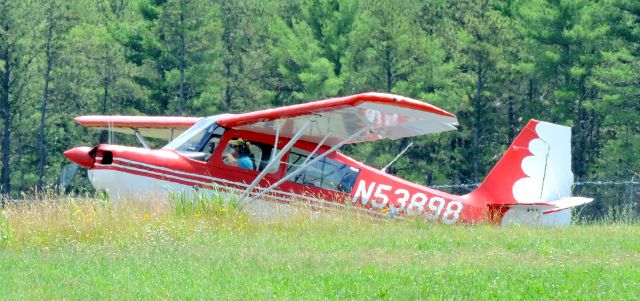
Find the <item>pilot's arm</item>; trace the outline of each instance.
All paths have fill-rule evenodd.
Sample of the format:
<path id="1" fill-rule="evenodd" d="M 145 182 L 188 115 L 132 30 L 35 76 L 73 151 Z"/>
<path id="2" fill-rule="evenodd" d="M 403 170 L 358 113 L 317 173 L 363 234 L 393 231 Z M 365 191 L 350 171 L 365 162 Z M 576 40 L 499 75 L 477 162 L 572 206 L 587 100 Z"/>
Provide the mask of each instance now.
<path id="1" fill-rule="evenodd" d="M 238 167 L 238 162 L 233 153 L 229 153 L 225 155 L 226 163 L 228 165 Z"/>

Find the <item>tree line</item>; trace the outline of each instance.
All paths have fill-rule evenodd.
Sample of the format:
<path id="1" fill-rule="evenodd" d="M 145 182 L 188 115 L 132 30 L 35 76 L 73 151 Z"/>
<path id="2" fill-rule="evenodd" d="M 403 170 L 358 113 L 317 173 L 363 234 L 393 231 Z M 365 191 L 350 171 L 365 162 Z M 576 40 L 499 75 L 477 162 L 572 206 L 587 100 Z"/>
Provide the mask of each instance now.
<path id="1" fill-rule="evenodd" d="M 61 153 L 72 146 L 96 144 L 100 135 L 73 124 L 74 116 L 88 114 L 179 115 L 202 116 L 226 112 L 241 112 L 369 91 L 391 92 L 419 99 L 457 114 L 461 126 L 457 132 L 346 147 L 344 151 L 373 166 L 382 167 L 410 142 L 415 144 L 391 169 L 393 173 L 423 184 L 478 183 L 499 158 L 521 127 L 531 118 L 572 126 L 573 170 L 577 180 L 630 180 L 640 171 L 640 2 L 632 0 L 477 0 L 473 1 L 421 0 L 303 0 L 281 1 L 249 0 L 77 0 L 0 0 L 0 40 L 1 192 L 4 197 L 57 184 L 62 167 L 68 163 Z M 605 202 L 616 203 L 614 194 Z"/>

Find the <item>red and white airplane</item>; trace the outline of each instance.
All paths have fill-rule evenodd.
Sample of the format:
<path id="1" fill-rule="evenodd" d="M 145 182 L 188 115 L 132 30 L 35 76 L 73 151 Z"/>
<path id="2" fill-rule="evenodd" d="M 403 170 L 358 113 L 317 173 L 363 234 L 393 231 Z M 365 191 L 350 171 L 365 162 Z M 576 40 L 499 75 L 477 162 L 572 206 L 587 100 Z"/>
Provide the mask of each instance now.
<path id="1" fill-rule="evenodd" d="M 378 93 L 365 93 L 356 95 L 240 114 L 224 114 L 204 118 L 182 117 L 78 116 L 76 122 L 86 127 L 107 129 L 136 135 L 145 148 L 106 144 L 90 147 L 76 147 L 63 153 L 67 158 L 88 170 L 89 179 L 97 190 L 104 190 L 114 199 L 135 197 L 169 199 L 173 193 L 235 193 L 247 208 L 257 214 L 269 214 L 273 212 L 290 210 L 292 203 L 322 209 L 348 208 L 381 217 L 404 218 L 412 217 L 449 224 L 478 222 L 565 225 L 571 222 L 571 207 L 590 202 L 589 198 L 571 197 L 572 180 L 570 144 L 571 128 L 534 120 L 528 123 L 478 188 L 466 195 L 455 195 L 413 183 L 364 164 L 336 151 L 343 145 L 385 139 L 395 139 L 454 130 L 458 124 L 456 116 L 432 105 L 402 96 Z M 167 138 L 182 132 L 161 149 L 150 149 L 144 137 Z M 231 145 L 248 147 L 249 154 L 242 167 L 233 157 Z"/>

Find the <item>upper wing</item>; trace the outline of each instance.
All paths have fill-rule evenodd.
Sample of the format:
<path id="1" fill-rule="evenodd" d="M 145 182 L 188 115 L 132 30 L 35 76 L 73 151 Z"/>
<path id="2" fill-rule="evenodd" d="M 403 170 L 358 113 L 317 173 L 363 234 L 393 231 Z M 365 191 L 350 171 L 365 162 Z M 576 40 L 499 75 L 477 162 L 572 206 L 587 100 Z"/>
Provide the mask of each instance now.
<path id="1" fill-rule="evenodd" d="M 91 128 L 105 129 L 106 130 L 111 129 L 114 131 L 129 134 L 134 134 L 136 130 L 144 137 L 170 139 L 174 138 L 197 122 L 203 118 L 197 117 L 167 117 L 145 116 L 116 116 L 94 115 L 87 116 L 80 116 L 73 119 L 79 124 Z"/>
<path id="2" fill-rule="evenodd" d="M 331 145 L 346 139 L 363 128 L 368 130 L 346 144 L 384 139 L 396 139 L 446 131 L 455 130 L 458 122 L 454 115 L 430 104 L 401 96 L 381 93 L 364 93 L 354 95 L 259 111 L 239 114 L 223 114 L 218 117 L 217 123 L 224 127 L 245 130 L 291 138 L 302 129 L 307 121 L 313 120 L 303 134 L 301 140 L 319 143 L 326 137 L 324 144 Z M 145 137 L 172 139 L 203 118 L 196 117 L 160 117 L 138 116 L 104 116 L 94 115 L 76 117 L 75 121 L 84 126 L 93 128 L 108 129 L 123 133 L 134 134 L 136 130 Z"/>
<path id="3" fill-rule="evenodd" d="M 457 118 L 452 114 L 434 106 L 420 101 L 396 95 L 380 93 L 365 93 L 354 95 L 289 106 L 247 113 L 221 116 L 216 122 L 221 126 L 275 135 L 277 131 L 281 137 L 292 137 L 301 129 L 307 121 L 313 120 L 311 125 L 307 129 L 301 139 L 307 141 L 318 143 L 326 136 L 325 144 L 330 145 L 343 140 L 364 128 L 369 129 L 358 137 L 345 143 L 352 143 L 385 139 L 396 139 L 445 131 L 454 130 L 458 124 Z"/>

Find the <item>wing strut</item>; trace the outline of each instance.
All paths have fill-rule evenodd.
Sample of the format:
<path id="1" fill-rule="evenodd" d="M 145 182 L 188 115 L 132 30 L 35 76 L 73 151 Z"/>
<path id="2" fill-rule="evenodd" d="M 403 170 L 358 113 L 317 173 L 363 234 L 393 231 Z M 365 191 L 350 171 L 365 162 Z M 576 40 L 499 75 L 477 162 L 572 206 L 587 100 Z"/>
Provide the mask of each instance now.
<path id="1" fill-rule="evenodd" d="M 270 160 L 273 160 L 274 156 L 275 156 L 278 149 L 278 146 L 279 134 L 281 126 L 278 124 L 276 128 L 275 141 L 274 146 L 272 149 L 271 155 L 270 156 Z"/>
<path id="2" fill-rule="evenodd" d="M 339 142 L 327 151 L 321 154 L 309 161 L 301 165 L 293 172 L 288 174 L 284 177 L 272 185 L 253 196 L 250 200 L 251 201 L 263 195 L 269 193 L 273 189 L 286 181 L 302 172 L 303 170 L 322 159 L 328 155 L 332 153 L 340 147 L 350 141 L 356 138 L 369 129 L 370 128 L 362 128 L 345 139 Z M 243 198 L 247 195 L 243 193 Z M 249 190 L 247 188 L 246 194 Z"/>
<path id="3" fill-rule="evenodd" d="M 141 144 L 142 144 L 145 149 L 150 149 L 149 145 L 146 142 L 146 141 L 137 128 L 132 128 L 136 137 Z"/>
<path id="4" fill-rule="evenodd" d="M 316 153 L 324 143 L 326 140 L 331 134 L 330 131 L 317 145 L 315 149 L 308 155 L 300 166 L 301 166 L 307 163 Z"/>
<path id="5" fill-rule="evenodd" d="M 113 144 L 113 134 L 114 128 L 113 123 L 112 121 L 108 121 L 108 144 Z"/>
<path id="6" fill-rule="evenodd" d="M 300 138 L 303 134 L 306 129 L 315 121 L 315 117 L 310 118 L 312 119 L 307 120 L 305 124 L 297 132 L 285 146 L 280 150 L 277 153 L 263 169 L 261 172 L 253 181 L 242 194 L 240 198 L 242 200 L 246 198 L 253 189 L 265 176 L 269 171 L 272 166 L 279 163 L 282 157 Z M 274 146 L 277 147 L 277 144 Z"/>

